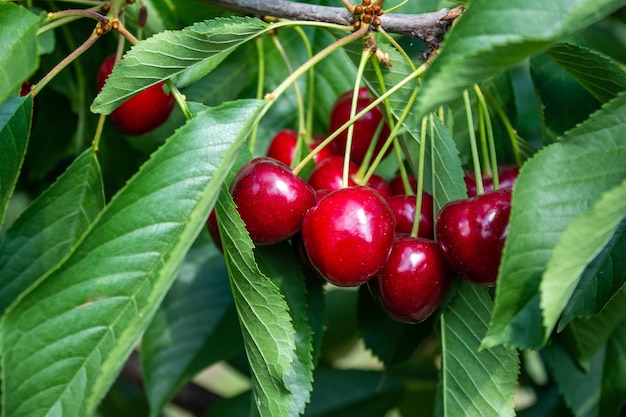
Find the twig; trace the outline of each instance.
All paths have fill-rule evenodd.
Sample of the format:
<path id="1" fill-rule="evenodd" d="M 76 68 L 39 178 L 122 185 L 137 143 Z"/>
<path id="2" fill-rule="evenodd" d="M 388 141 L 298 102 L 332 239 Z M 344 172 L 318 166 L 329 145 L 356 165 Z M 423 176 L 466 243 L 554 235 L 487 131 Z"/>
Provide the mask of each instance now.
<path id="1" fill-rule="evenodd" d="M 268 16 L 296 20 L 316 21 L 349 26 L 353 24 L 353 17 L 345 7 L 337 7 L 314 5 L 284 0 L 265 1 L 261 0 L 202 0 L 204 1 L 236 12 L 263 17 Z M 380 16 L 381 25 L 386 32 L 400 34 L 417 38 L 428 44 L 439 43 L 442 37 L 455 19 L 463 9 L 459 7 L 453 9 L 445 8 L 435 12 L 419 14 L 401 14 L 391 13 Z"/>

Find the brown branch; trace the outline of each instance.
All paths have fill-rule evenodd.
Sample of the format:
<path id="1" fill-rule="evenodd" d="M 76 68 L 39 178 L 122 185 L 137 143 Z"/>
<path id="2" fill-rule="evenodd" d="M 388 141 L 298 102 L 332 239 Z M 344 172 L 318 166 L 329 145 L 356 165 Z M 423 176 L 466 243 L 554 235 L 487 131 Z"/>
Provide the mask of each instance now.
<path id="1" fill-rule="evenodd" d="M 294 20 L 316 21 L 349 26 L 353 24 L 353 17 L 345 7 L 337 7 L 314 5 L 284 0 L 202 0 L 204 1 L 240 13 L 263 17 L 269 16 Z M 429 44 L 439 43 L 452 22 L 459 14 L 460 8 L 450 9 L 445 8 L 435 12 L 419 14 L 401 14 L 391 13 L 380 16 L 382 26 L 386 32 L 405 35 L 417 38 Z"/>

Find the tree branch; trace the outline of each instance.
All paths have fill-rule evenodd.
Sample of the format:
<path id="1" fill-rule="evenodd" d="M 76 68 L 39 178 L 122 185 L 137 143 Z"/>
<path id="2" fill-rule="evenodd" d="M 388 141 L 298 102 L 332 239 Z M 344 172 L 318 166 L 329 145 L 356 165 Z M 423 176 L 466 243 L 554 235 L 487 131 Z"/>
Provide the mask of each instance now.
<path id="1" fill-rule="evenodd" d="M 207 2 L 240 13 L 263 17 L 269 16 L 294 20 L 316 21 L 349 26 L 353 24 L 353 18 L 350 12 L 344 7 L 333 7 L 307 4 L 284 0 L 203 0 Z M 425 42 L 430 46 L 439 44 L 443 36 L 455 18 L 459 16 L 462 9 L 458 7 L 453 9 L 445 8 L 435 12 L 419 14 L 401 14 L 391 13 L 380 16 L 381 26 L 386 32 L 415 37 Z"/>

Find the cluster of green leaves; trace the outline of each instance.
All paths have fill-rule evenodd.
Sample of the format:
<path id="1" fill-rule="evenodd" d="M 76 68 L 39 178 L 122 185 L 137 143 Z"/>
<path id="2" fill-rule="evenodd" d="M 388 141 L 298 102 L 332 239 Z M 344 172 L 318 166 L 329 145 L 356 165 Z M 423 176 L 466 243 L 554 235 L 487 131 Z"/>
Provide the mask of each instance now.
<path id="1" fill-rule="evenodd" d="M 262 150 L 275 130 L 296 125 L 296 101 L 291 91 L 274 101 L 256 99 L 256 68 L 263 57 L 265 90 L 271 90 L 289 75 L 284 62 L 267 35 L 271 26 L 257 19 L 227 15 L 215 7 L 183 1 L 144 1 L 149 11 L 147 38 L 126 52 L 99 95 L 85 82 L 90 64 L 115 49 L 115 43 L 103 39 L 41 92 L 38 120 L 33 121 L 33 97 L 16 97 L 22 81 L 44 74 L 74 41 L 67 31 L 36 33 L 41 21 L 35 12 L 8 2 L 0 3 L 0 67 L 0 141 L 0 225 L 10 216 L 20 194 L 32 198 L 17 218 L 8 220 L 0 241 L 0 349 L 3 416 L 68 416 L 127 415 L 107 402 L 126 359 L 139 343 L 149 415 L 157 417 L 185 383 L 216 362 L 230 363 L 249 379 L 251 390 L 218 403 L 207 415 L 314 416 L 381 416 L 393 409 L 402 416 L 428 415 L 511 416 L 516 413 L 515 394 L 520 384 L 532 387 L 537 399 L 524 415 L 555 415 L 562 403 L 573 416 L 617 416 L 626 400 L 626 233 L 626 62 L 616 35 L 597 41 L 599 30 L 626 30 L 622 0 L 474 0 L 450 31 L 437 56 L 418 83 L 408 83 L 385 102 L 391 116 L 399 119 L 416 87 L 420 89 L 399 138 L 409 167 L 417 167 L 421 119 L 428 115 L 426 187 L 434 196 L 437 210 L 447 202 L 466 197 L 462 171 L 468 159 L 462 92 L 478 83 L 518 128 L 518 133 L 532 132 L 521 115 L 530 106 L 515 97 L 537 97 L 537 136 L 511 144 L 506 134 L 498 138 L 499 159 L 506 162 L 518 145 L 527 151 L 514 192 L 510 227 L 495 293 L 459 281 L 438 314 L 419 326 L 393 322 L 377 308 L 366 289 L 350 290 L 327 288 L 298 261 L 290 243 L 255 249 L 225 187 L 237 168 Z M 193 117 L 187 120 L 175 112 L 165 126 L 144 138 L 125 139 L 106 126 L 99 155 L 93 153 L 84 137 L 99 113 L 108 114 L 127 97 L 169 78 L 186 94 Z M 301 88 L 315 105 L 316 133 L 324 133 L 334 97 L 353 86 L 361 45 L 356 43 L 330 55 L 314 68 L 314 89 L 303 78 Z M 368 67 L 364 80 L 378 95 L 400 83 L 413 69 L 381 36 L 377 45 L 391 56 L 392 68 Z M 336 365 L 360 340 L 383 364 L 375 369 L 349 369 Z M 294 65 L 307 59 L 300 34 L 286 26 L 277 35 Z M 223 255 L 210 243 L 204 225 L 212 207 L 220 219 Z M 320 50 L 342 34 L 317 28 L 304 30 L 314 51 Z M 548 382 L 532 376 L 531 363 L 519 357 L 537 351 L 550 376 Z M 437 9 L 439 1 L 405 5 L 402 12 L 417 13 Z M 409 54 L 417 56 L 423 45 L 399 39 Z M 78 115 L 68 116 L 54 100 L 70 101 Z M 259 138 L 252 154 L 246 146 L 252 130 Z M 54 170 L 70 154 L 70 162 L 61 176 Z M 382 173 L 395 172 L 394 162 L 384 162 Z M 444 121 L 431 113 L 444 107 Z M 136 8 L 128 8 L 130 28 Z"/>

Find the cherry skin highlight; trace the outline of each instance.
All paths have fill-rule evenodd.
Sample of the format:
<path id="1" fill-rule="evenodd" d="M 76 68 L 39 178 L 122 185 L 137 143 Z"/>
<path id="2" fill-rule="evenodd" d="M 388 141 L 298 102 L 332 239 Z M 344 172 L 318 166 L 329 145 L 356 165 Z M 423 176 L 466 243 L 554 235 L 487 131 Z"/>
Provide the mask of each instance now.
<path id="1" fill-rule="evenodd" d="M 437 243 L 428 239 L 408 237 L 396 237 L 388 259 L 384 267 L 372 280 L 368 281 L 368 288 L 383 310 L 394 320 L 409 323 L 419 323 L 425 320 L 436 310 L 443 300 L 448 289 L 452 278 L 452 273 Z"/>
<path id="2" fill-rule="evenodd" d="M 316 202 L 315 191 L 308 183 L 294 174 L 285 164 L 268 157 L 260 157 L 252 160 L 247 163 L 238 171 L 230 185 L 230 191 L 239 213 L 253 242 L 257 244 L 272 244 L 288 239 L 300 231 L 304 215 Z"/>
<path id="3" fill-rule="evenodd" d="M 171 113 L 175 103 L 175 99 L 171 93 L 165 93 L 163 89 L 164 83 L 163 81 L 140 92 L 127 100 L 118 107 L 110 114 L 109 118 L 112 123 L 121 133 L 131 136 L 140 136 L 149 133 L 162 125 L 167 119 Z M 115 64 L 115 56 L 111 55 L 104 60 L 99 69 L 97 76 L 97 91 L 100 91 L 104 85 L 107 78 L 112 71 Z"/>
<path id="4" fill-rule="evenodd" d="M 373 277 L 385 265 L 393 240 L 395 223 L 392 212 L 384 198 L 371 188 L 366 186 L 353 186 L 331 192 L 322 197 L 314 207 L 306 213 L 302 226 L 302 237 L 307 255 L 311 263 L 326 280 L 335 285 L 345 287 L 361 285 Z"/>
<path id="5" fill-rule="evenodd" d="M 437 218 L 436 227 L 437 240 L 452 270 L 468 281 L 485 286 L 492 286 L 496 284 L 497 277 L 504 244 L 508 231 L 509 219 L 511 207 L 511 190 L 499 190 L 488 192 L 478 196 L 463 200 L 453 201 L 443 206 Z"/>

